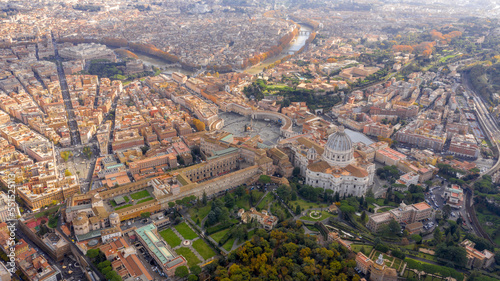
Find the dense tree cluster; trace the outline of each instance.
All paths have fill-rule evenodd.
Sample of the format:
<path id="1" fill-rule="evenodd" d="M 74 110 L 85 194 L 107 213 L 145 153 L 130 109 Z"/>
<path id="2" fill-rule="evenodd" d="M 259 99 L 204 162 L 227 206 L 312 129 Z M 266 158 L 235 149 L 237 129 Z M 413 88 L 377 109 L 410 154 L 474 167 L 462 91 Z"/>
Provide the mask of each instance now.
<path id="1" fill-rule="evenodd" d="M 492 183 L 492 181 L 491 176 L 487 175 L 483 175 L 482 178 L 474 183 L 474 190 L 481 193 L 490 194 L 495 194 L 499 193 L 497 186 Z"/>
<path id="2" fill-rule="evenodd" d="M 376 171 L 377 177 L 378 175 L 381 179 L 389 181 L 391 184 L 395 182 L 400 177 L 398 168 L 396 166 L 392 165 L 393 166 L 386 166 L 382 168 L 378 168 Z"/>
<path id="3" fill-rule="evenodd" d="M 175 63 L 180 61 L 178 57 L 167 52 L 161 50 L 151 44 L 133 43 L 129 43 L 129 48 L 130 48 L 139 52 L 142 52 L 165 60 L 171 63 Z"/>
<path id="4" fill-rule="evenodd" d="M 121 277 L 117 272 L 113 270 L 111 266 L 111 262 L 107 260 L 105 254 L 97 248 L 96 249 L 92 249 L 88 250 L 86 254 L 101 273 L 105 276 L 107 280 L 114 281 L 122 281 Z"/>
<path id="5" fill-rule="evenodd" d="M 336 243 L 331 244 L 327 247 L 321 247 L 313 236 L 303 234 L 302 222 L 285 222 L 283 226 L 268 233 L 263 230 L 258 230 L 251 240 L 247 242 L 228 256 L 229 263 L 226 267 L 218 266 L 214 274 L 215 278 L 219 280 L 360 280 L 359 276 L 354 272 L 355 262 L 352 255 Z"/>
<path id="6" fill-rule="evenodd" d="M 205 131 L 205 123 L 198 119 L 193 119 L 193 123 L 198 131 Z"/>
<path id="7" fill-rule="evenodd" d="M 129 58 L 138 59 L 138 56 L 132 52 L 128 50 L 124 49 L 118 49 L 114 50 L 115 53 L 124 58 Z"/>
<path id="8" fill-rule="evenodd" d="M 293 31 L 288 33 L 279 39 L 278 44 L 270 48 L 267 52 L 256 55 L 248 59 L 244 60 L 243 65 L 242 63 L 242 68 L 247 68 L 247 67 L 255 65 L 264 60 L 280 54 L 287 45 L 298 35 L 299 31 L 299 27 L 298 27 L 293 30 Z"/>
<path id="9" fill-rule="evenodd" d="M 489 61 L 484 63 L 474 65 L 469 69 L 468 74 L 469 80 L 475 90 L 482 96 L 486 99 L 498 105 L 498 101 L 496 101 L 492 98 L 492 94 L 498 92 L 500 89 L 500 63 L 493 64 Z"/>
<path id="10" fill-rule="evenodd" d="M 332 107 L 342 101 L 341 97 L 333 92 L 326 92 L 325 95 L 316 95 L 312 90 L 298 90 L 294 87 L 289 86 L 283 87 L 276 87 L 272 85 L 268 85 L 267 82 L 261 79 L 258 79 L 250 85 L 245 87 L 243 91 L 249 98 L 253 96 L 257 101 L 263 99 L 268 92 L 272 92 L 276 95 L 282 95 L 285 99 L 283 106 L 287 106 L 291 102 L 306 102 L 311 111 L 317 108 L 322 108 L 327 109 Z M 294 80 L 290 83 L 297 86 L 299 82 Z M 309 73 L 302 73 L 303 76 L 307 76 Z M 285 80 L 290 79 L 285 77 Z"/>

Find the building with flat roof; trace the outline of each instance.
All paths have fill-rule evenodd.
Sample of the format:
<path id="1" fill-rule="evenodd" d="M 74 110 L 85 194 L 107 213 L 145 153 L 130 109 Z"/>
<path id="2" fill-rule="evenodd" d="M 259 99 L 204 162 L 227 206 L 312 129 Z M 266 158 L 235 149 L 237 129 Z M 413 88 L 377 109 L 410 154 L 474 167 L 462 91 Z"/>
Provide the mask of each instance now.
<path id="1" fill-rule="evenodd" d="M 82 43 L 75 46 L 64 48 L 59 51 L 59 55 L 63 58 L 75 60 L 89 60 L 102 59 L 106 59 L 112 62 L 116 62 L 116 54 L 110 49 L 109 49 L 104 45 L 92 43 L 90 44 L 86 44 Z"/>
<path id="2" fill-rule="evenodd" d="M 14 204 L 14 206 L 10 206 L 9 203 L 10 201 L 8 196 L 2 191 L 0 191 L 0 222 L 4 222 L 8 220 L 15 219 L 16 219 L 21 216 L 20 212 L 19 211 L 18 204 Z"/>
<path id="3" fill-rule="evenodd" d="M 408 225 L 418 222 L 431 217 L 433 208 L 425 202 L 421 202 L 416 204 L 408 205 L 404 204 L 406 203 L 401 203 L 399 207 L 386 212 L 374 214 L 369 217 L 369 220 L 366 226 L 373 232 L 378 232 L 382 226 L 388 224 L 391 220 L 395 220 L 399 223 L 405 223 Z"/>
<path id="4" fill-rule="evenodd" d="M 187 264 L 186 259 L 182 256 L 177 256 L 175 252 L 162 240 L 158 234 L 156 226 L 154 224 L 150 224 L 135 230 L 136 233 L 139 240 L 144 247 L 168 276 L 173 276 L 175 272 L 175 268 Z"/>
<path id="5" fill-rule="evenodd" d="M 487 250 L 480 251 L 474 248 L 475 247 L 475 243 L 471 241 L 466 239 L 460 243 L 460 247 L 464 247 L 467 252 L 467 267 L 470 268 L 480 269 L 483 268 L 489 268 L 495 261 L 495 254 Z"/>
<path id="6" fill-rule="evenodd" d="M 121 276 L 123 280 L 128 280 L 128 278 L 134 278 L 134 280 L 147 281 L 153 280 L 154 279 L 137 256 L 135 248 L 131 246 L 122 238 L 119 238 L 107 244 L 101 246 L 100 249 L 105 255 L 107 259 L 111 261 L 111 265 L 114 270 Z"/>
<path id="7" fill-rule="evenodd" d="M 451 187 L 447 187 L 444 192 L 442 196 L 444 199 L 446 204 L 454 208 L 461 208 L 463 203 L 463 189 L 458 186 L 459 185 L 452 184 Z"/>
<path id="8" fill-rule="evenodd" d="M 11 276 L 10 273 L 6 267 L 3 263 L 0 263 L 0 281 L 9 281 L 11 280 Z"/>

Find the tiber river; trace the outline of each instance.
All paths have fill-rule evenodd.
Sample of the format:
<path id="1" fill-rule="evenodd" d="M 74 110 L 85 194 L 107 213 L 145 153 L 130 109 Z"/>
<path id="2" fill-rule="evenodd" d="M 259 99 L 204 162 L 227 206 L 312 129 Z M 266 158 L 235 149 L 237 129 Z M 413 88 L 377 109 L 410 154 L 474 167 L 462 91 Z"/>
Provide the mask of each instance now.
<path id="1" fill-rule="evenodd" d="M 252 67 L 245 70 L 245 72 L 252 74 L 256 74 L 262 71 L 264 67 L 266 67 L 274 62 L 283 58 L 289 54 L 293 54 L 302 48 L 305 44 L 309 36 L 310 35 L 298 35 L 295 39 L 283 53 L 271 58 L 265 60 L 257 65 Z M 163 73 L 170 74 L 174 72 L 178 72 L 182 73 L 186 75 L 192 75 L 193 73 L 178 67 L 169 67 L 171 65 L 160 59 L 142 54 L 136 53 L 139 59 L 143 61 L 145 65 L 152 65 L 156 67 L 161 68 Z M 300 31 L 307 31 L 312 32 L 311 28 L 307 26 L 301 25 Z"/>

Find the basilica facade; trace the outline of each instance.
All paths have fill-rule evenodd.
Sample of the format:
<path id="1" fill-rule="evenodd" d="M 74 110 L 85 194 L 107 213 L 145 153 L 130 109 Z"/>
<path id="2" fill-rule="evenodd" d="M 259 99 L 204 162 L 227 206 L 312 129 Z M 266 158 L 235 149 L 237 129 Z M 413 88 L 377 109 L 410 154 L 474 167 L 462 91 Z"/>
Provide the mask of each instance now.
<path id="1" fill-rule="evenodd" d="M 297 145 L 291 146 L 290 147 L 294 153 L 293 162 L 295 166 L 301 168 L 301 173 L 306 179 L 306 184 L 316 187 L 333 190 L 343 196 L 364 196 L 373 183 L 375 171 L 375 165 L 367 160 L 355 151 L 353 144 L 350 138 L 344 131 L 344 127 L 339 127 L 338 131 L 330 135 L 324 148 L 320 148 L 316 145 L 311 145 L 311 143 L 304 140 L 298 140 Z"/>

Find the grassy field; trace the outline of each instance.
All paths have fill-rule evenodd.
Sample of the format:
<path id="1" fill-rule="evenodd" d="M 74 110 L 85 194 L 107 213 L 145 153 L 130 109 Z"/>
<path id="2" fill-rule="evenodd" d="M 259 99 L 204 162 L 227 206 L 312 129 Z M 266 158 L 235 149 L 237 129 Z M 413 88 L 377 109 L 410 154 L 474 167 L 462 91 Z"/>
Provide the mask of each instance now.
<path id="1" fill-rule="evenodd" d="M 221 231 L 220 231 L 211 235 L 210 237 L 211 237 L 218 243 L 223 236 L 230 231 L 230 229 L 226 229 Z"/>
<path id="2" fill-rule="evenodd" d="M 420 257 L 421 258 L 429 260 L 436 261 L 436 260 L 435 256 L 425 253 L 419 252 L 416 256 Z"/>
<path id="3" fill-rule="evenodd" d="M 317 218 L 312 218 L 309 216 L 310 212 L 308 212 L 308 214 L 309 215 L 300 217 L 301 220 L 314 221 L 321 221 L 333 216 L 333 215 L 325 211 L 320 211 L 321 215 L 321 217 Z M 316 217 L 315 215 L 314 217 Z"/>
<path id="4" fill-rule="evenodd" d="M 391 206 L 398 207 L 398 204 L 394 202 L 390 202 L 386 204 L 384 204 L 384 199 L 380 198 L 378 198 L 375 203 L 380 206 Z"/>
<path id="5" fill-rule="evenodd" d="M 149 197 L 138 201 L 137 204 L 143 203 L 149 201 L 154 200 L 154 198 L 153 197 Z"/>
<path id="6" fill-rule="evenodd" d="M 257 208 L 263 209 L 267 209 L 269 203 L 273 201 L 274 199 L 274 197 L 272 193 L 268 193 L 258 205 Z"/>
<path id="7" fill-rule="evenodd" d="M 127 205 L 123 205 L 119 207 L 115 208 L 115 210 L 118 210 L 132 206 L 132 204 L 125 204 Z"/>
<path id="8" fill-rule="evenodd" d="M 55 206 L 51 207 L 46 210 L 40 210 L 40 212 L 34 215 L 36 219 L 37 218 L 38 218 L 46 216 L 50 216 L 52 214 L 57 212 L 60 206 Z"/>
<path id="9" fill-rule="evenodd" d="M 181 247 L 176 250 L 176 253 L 183 256 L 187 261 L 189 267 L 195 266 L 201 262 L 198 258 L 190 249 L 185 247 Z"/>
<path id="10" fill-rule="evenodd" d="M 240 209 L 242 208 L 246 210 L 249 210 L 250 208 L 249 196 L 248 195 L 241 197 L 239 200 L 235 201 L 235 205 Z"/>
<path id="11" fill-rule="evenodd" d="M 198 239 L 193 242 L 193 248 L 206 260 L 216 255 L 215 253 L 210 246 L 207 245 L 204 240 L 200 239 Z"/>
<path id="12" fill-rule="evenodd" d="M 295 210 L 295 206 L 298 204 L 300 206 L 301 210 L 304 210 L 312 208 L 326 208 L 327 206 L 326 204 L 322 204 L 310 202 L 306 201 L 302 199 L 297 199 L 299 200 L 292 201 L 291 200 L 289 205 L 292 206 L 292 210 Z"/>
<path id="13" fill-rule="evenodd" d="M 309 229 L 311 231 L 315 232 L 319 232 L 319 229 L 317 228 L 313 225 L 305 225 L 307 229 Z"/>
<path id="14" fill-rule="evenodd" d="M 458 55 L 450 55 L 443 57 L 439 59 L 439 62 L 442 63 L 446 62 L 447 60 L 453 58 L 457 56 Z"/>
<path id="15" fill-rule="evenodd" d="M 257 195 L 256 198 L 257 198 L 253 203 L 254 205 L 262 198 L 265 193 L 257 190 L 252 190 L 254 191 L 250 191 L 256 194 Z"/>
<path id="16" fill-rule="evenodd" d="M 190 208 L 188 211 L 189 215 L 190 215 L 192 220 L 196 222 L 198 218 L 200 222 L 199 226 L 201 223 L 201 222 L 208 214 L 211 210 L 211 206 L 209 205 L 206 206 L 198 208 Z"/>
<path id="17" fill-rule="evenodd" d="M 137 192 L 130 195 L 131 198 L 135 200 L 147 197 L 148 197 L 152 196 L 150 194 L 147 190 L 144 190 Z"/>
<path id="18" fill-rule="evenodd" d="M 162 237 L 167 243 L 172 248 L 180 245 L 181 243 L 181 239 L 170 229 L 166 229 L 162 231 L 161 230 L 160 234 Z"/>
<path id="19" fill-rule="evenodd" d="M 191 240 L 199 236 L 184 222 L 181 223 L 174 227 L 183 237 L 183 238 L 187 240 Z"/>
<path id="20" fill-rule="evenodd" d="M 372 245 L 356 244 L 351 244 L 351 249 L 356 253 L 361 251 L 363 247 L 364 251 L 363 252 L 367 257 L 370 254 L 373 248 L 373 246 Z"/>
<path id="21" fill-rule="evenodd" d="M 377 213 L 381 213 L 386 212 L 395 208 L 391 207 L 384 207 L 386 208 L 381 208 L 377 210 Z"/>
<path id="22" fill-rule="evenodd" d="M 223 246 L 224 249 L 228 251 L 232 251 L 231 250 L 235 241 L 235 238 L 230 238 Z"/>

